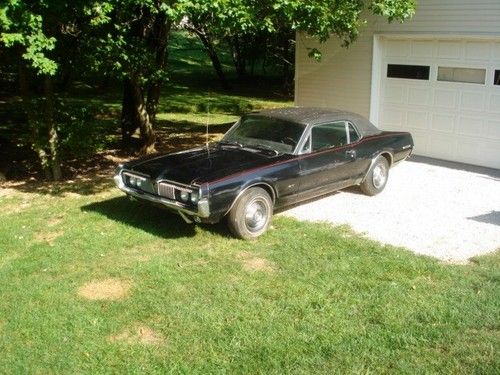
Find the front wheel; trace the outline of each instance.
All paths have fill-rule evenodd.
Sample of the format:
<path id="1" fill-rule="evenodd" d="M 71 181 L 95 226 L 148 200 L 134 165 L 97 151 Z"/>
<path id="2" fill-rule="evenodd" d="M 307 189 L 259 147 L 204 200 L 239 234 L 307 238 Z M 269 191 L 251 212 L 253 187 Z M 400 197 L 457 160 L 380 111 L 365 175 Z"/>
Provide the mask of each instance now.
<path id="1" fill-rule="evenodd" d="M 373 196 L 381 192 L 385 187 L 388 179 L 389 171 L 389 164 L 386 158 L 380 155 L 374 162 L 372 166 L 365 177 L 364 181 L 361 183 L 360 187 L 363 193 L 370 196 Z"/>
<path id="2" fill-rule="evenodd" d="M 243 239 L 255 239 L 264 233 L 268 228 L 272 219 L 273 209 L 272 199 L 264 189 L 258 187 L 254 187 L 247 190 L 237 201 L 228 214 L 228 225 L 231 232 L 237 237 Z"/>

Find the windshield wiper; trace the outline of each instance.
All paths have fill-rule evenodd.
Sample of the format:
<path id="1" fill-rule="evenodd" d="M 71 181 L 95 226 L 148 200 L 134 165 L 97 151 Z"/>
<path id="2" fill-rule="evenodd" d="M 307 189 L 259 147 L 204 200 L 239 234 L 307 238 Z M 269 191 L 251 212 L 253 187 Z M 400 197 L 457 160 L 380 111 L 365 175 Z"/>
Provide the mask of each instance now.
<path id="1" fill-rule="evenodd" d="M 221 140 L 219 143 L 219 145 L 229 146 L 233 146 L 241 148 L 243 147 L 243 144 L 240 143 L 235 141 L 227 140 Z"/>
<path id="2" fill-rule="evenodd" d="M 280 152 L 268 146 L 262 145 L 246 145 L 243 147 L 248 148 L 255 149 L 265 151 L 270 151 L 276 154 L 277 156 L 279 153 Z"/>

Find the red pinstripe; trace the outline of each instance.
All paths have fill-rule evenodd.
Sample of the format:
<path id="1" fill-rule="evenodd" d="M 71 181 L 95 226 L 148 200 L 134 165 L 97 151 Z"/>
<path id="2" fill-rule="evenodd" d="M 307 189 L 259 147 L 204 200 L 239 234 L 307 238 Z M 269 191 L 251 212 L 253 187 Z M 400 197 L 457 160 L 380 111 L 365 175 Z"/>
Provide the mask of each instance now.
<path id="1" fill-rule="evenodd" d="M 377 135 L 366 137 L 359 140 L 355 142 L 350 144 L 337 147 L 331 149 L 323 150 L 308 154 L 303 155 L 299 155 L 295 158 L 290 159 L 281 161 L 258 167 L 252 168 L 229 175 L 215 180 L 205 182 L 202 184 L 214 184 L 228 179 L 247 174 L 254 172 L 259 170 L 268 168 L 287 163 L 292 161 L 296 161 L 304 159 L 310 157 L 319 155 L 325 153 L 337 151 L 355 146 L 368 141 L 381 138 L 385 138 L 397 135 L 409 134 L 405 132 L 392 132 L 391 134 Z"/>

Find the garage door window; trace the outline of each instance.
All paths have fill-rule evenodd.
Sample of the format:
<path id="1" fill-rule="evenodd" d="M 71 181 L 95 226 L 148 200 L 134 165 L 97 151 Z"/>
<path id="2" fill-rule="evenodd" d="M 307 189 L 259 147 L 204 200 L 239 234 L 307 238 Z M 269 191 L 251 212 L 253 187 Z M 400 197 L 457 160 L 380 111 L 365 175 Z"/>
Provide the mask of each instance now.
<path id="1" fill-rule="evenodd" d="M 494 85 L 499 85 L 500 87 L 500 70 L 495 70 L 494 79 Z"/>
<path id="2" fill-rule="evenodd" d="M 419 80 L 429 80 L 430 66 L 415 65 L 395 64 L 388 64 L 387 69 L 387 77 L 390 78 L 412 79 Z"/>
<path id="3" fill-rule="evenodd" d="M 469 68 L 449 67 L 438 67 L 438 74 L 437 79 L 438 81 L 451 82 L 468 83 L 483 84 L 485 83 L 486 69 Z"/>

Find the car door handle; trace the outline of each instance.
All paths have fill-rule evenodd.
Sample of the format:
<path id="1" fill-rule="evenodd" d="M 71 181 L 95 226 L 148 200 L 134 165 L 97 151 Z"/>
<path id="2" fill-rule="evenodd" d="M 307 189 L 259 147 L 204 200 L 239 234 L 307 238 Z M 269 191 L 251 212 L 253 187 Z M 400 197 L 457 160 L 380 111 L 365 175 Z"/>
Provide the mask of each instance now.
<path id="1" fill-rule="evenodd" d="M 355 159 L 356 157 L 356 151 L 354 150 L 350 150 L 346 151 L 346 156 L 352 159 Z"/>

